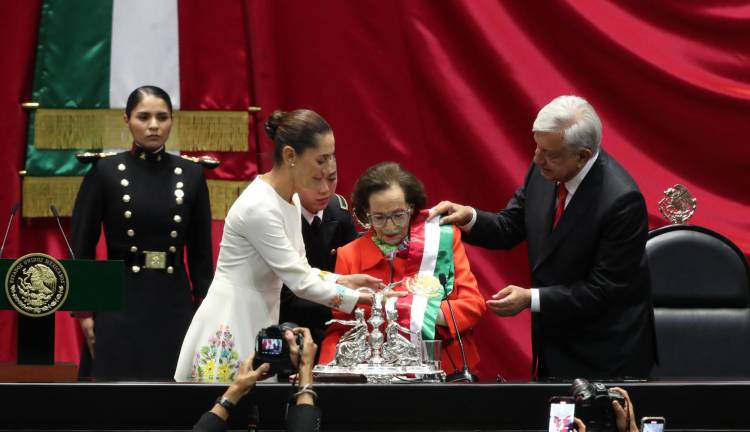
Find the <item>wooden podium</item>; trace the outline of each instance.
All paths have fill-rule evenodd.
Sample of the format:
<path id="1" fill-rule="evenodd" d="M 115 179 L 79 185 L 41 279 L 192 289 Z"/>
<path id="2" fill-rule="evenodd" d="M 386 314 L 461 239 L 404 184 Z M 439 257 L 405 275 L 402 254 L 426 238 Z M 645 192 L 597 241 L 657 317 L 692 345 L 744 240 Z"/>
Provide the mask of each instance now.
<path id="1" fill-rule="evenodd" d="M 17 364 L 0 363 L 0 381 L 75 381 L 77 377 L 77 366 L 72 363 L 54 363 L 55 313 L 37 318 L 18 313 Z M 118 310 L 122 307 L 123 261 L 71 260 L 59 260 L 68 276 L 69 289 L 66 300 L 57 311 L 105 311 Z M 7 297 L 7 273 L 15 259 L 0 259 L 0 278 L 3 282 L 3 290 L 0 294 L 0 310 L 13 308 Z"/>

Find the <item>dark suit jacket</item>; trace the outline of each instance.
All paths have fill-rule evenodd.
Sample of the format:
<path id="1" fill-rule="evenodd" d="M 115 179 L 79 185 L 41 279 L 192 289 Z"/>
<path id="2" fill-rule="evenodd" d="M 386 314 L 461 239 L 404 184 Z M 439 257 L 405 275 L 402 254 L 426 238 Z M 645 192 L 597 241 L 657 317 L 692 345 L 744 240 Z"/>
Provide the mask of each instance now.
<path id="1" fill-rule="evenodd" d="M 539 288 L 540 312 L 532 314 L 532 339 L 534 363 L 539 377 L 576 377 L 597 378 L 630 376 L 646 378 L 656 357 L 650 286 L 646 270 L 644 249 L 648 231 L 646 207 L 643 197 L 633 179 L 611 156 L 600 149 L 599 156 L 567 206 L 556 228 L 552 230 L 556 185 L 540 176 L 538 167 L 532 164 L 525 178 L 524 185 L 517 190 L 505 209 L 495 214 L 477 210 L 477 222 L 465 238 L 468 243 L 489 248 L 509 249 L 524 240 L 528 240 L 528 255 L 533 288 Z"/>
<path id="2" fill-rule="evenodd" d="M 337 248 L 346 244 L 358 237 L 352 216 L 349 212 L 346 200 L 335 193 L 324 210 L 320 228 L 316 230 L 302 217 L 302 232 L 309 264 L 313 267 L 328 271 L 333 271 L 335 267 Z M 302 299 L 293 294 L 285 285 L 281 291 L 280 323 L 289 321 L 310 329 L 316 344 L 321 345 L 325 330 L 325 322 L 331 319 L 331 311 L 329 307 Z"/>

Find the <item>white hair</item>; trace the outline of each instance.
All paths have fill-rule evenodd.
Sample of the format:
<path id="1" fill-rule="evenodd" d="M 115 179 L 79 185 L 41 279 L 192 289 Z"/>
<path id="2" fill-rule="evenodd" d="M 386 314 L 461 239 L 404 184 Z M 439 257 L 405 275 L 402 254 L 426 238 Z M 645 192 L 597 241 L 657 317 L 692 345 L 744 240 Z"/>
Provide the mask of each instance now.
<path id="1" fill-rule="evenodd" d="M 562 134 L 564 143 L 570 148 L 576 150 L 583 148 L 588 148 L 595 154 L 597 153 L 601 142 L 602 132 L 602 124 L 593 106 L 580 96 L 565 95 L 554 99 L 540 110 L 533 124 L 532 132 L 556 132 Z"/>

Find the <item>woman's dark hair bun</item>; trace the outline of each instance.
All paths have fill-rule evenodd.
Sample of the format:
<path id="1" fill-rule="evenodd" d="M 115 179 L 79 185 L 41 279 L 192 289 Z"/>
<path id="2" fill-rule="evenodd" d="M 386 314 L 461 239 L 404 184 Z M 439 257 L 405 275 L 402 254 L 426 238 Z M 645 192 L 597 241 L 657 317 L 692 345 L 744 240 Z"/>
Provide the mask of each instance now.
<path id="1" fill-rule="evenodd" d="M 264 123 L 264 129 L 267 135 L 274 143 L 274 161 L 277 165 L 283 163 L 283 149 L 289 145 L 299 156 L 308 149 L 317 147 L 319 137 L 331 132 L 331 127 L 320 115 L 308 109 L 297 109 L 289 112 L 277 110 L 272 113 Z"/>
<path id="2" fill-rule="evenodd" d="M 275 139 L 277 131 L 279 127 L 283 121 L 287 113 L 285 111 L 277 110 L 270 115 L 264 124 L 264 129 L 266 134 L 271 140 Z"/>

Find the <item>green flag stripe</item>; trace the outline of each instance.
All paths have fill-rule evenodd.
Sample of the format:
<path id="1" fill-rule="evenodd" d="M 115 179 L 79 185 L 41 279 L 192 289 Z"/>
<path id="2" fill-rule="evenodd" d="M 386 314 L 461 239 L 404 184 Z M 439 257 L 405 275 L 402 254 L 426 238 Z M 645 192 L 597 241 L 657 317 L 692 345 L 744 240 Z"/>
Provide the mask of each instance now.
<path id="1" fill-rule="evenodd" d="M 436 263 L 433 275 L 437 278 L 443 273 L 446 277 L 446 289 L 448 294 L 452 293 L 454 281 L 454 259 L 452 247 L 453 243 L 453 229 L 452 225 L 441 225 L 438 252 Z M 435 336 L 435 331 L 436 319 L 443 297 L 429 298 L 425 310 L 422 328 L 422 335 L 425 340 L 432 340 Z"/>
<path id="2" fill-rule="evenodd" d="M 32 99 L 46 108 L 109 108 L 110 49 L 112 10 L 112 0 L 44 0 L 41 11 Z M 29 117 L 29 130 L 27 142 L 26 171 L 28 176 L 82 175 L 89 169 L 88 165 L 78 163 L 74 156 L 77 150 L 36 150 L 33 145 L 33 127 L 34 117 L 33 112 Z"/>
<path id="3" fill-rule="evenodd" d="M 41 12 L 37 50 L 33 94 L 34 100 L 46 108 L 109 108 L 110 49 L 112 10 L 112 1 L 90 0 L 45 0 Z"/>

